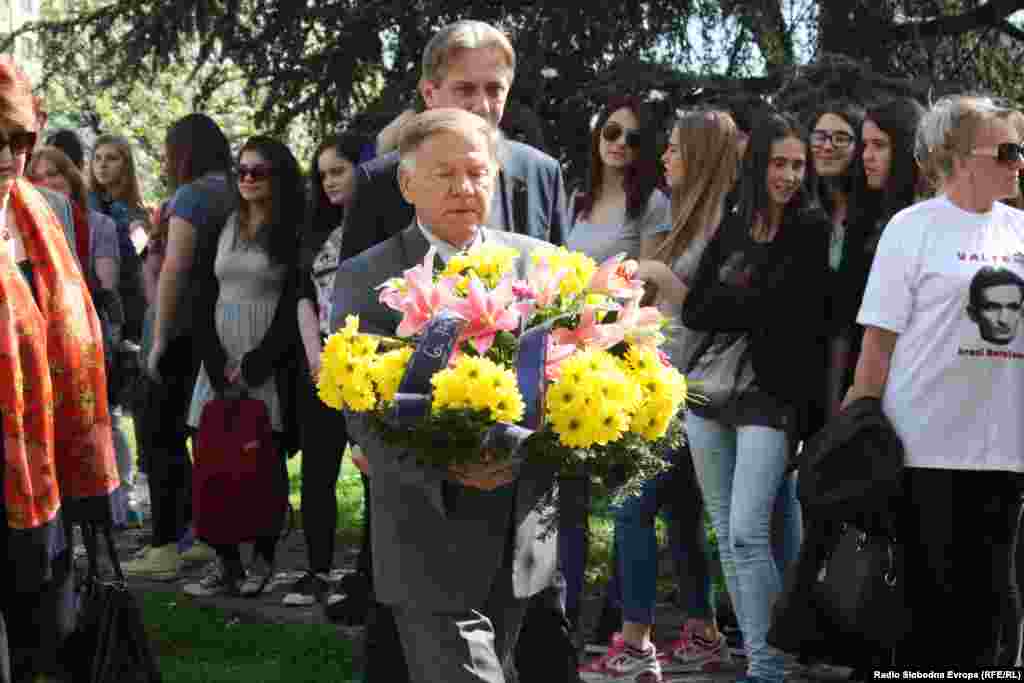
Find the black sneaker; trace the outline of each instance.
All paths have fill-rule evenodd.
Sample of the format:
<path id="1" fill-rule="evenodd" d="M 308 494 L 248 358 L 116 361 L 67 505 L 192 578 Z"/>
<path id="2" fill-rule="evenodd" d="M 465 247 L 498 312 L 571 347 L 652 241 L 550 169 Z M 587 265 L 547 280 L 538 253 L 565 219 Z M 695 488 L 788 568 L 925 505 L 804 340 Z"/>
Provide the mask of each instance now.
<path id="1" fill-rule="evenodd" d="M 345 575 L 339 582 L 339 587 L 345 598 L 335 601 L 329 600 L 324 609 L 325 616 L 329 621 L 350 626 L 362 625 L 366 623 L 367 615 L 372 595 L 372 587 L 370 581 L 365 575 L 358 573 Z"/>
<path id="2" fill-rule="evenodd" d="M 308 572 L 288 587 L 282 602 L 284 606 L 310 606 L 317 602 L 322 602 L 330 589 L 330 581 L 328 573 L 318 573 Z"/>
<path id="3" fill-rule="evenodd" d="M 605 654 L 612 643 L 614 635 L 622 630 L 622 610 L 605 600 L 597 622 L 593 630 L 586 639 L 583 651 L 590 654 Z"/>

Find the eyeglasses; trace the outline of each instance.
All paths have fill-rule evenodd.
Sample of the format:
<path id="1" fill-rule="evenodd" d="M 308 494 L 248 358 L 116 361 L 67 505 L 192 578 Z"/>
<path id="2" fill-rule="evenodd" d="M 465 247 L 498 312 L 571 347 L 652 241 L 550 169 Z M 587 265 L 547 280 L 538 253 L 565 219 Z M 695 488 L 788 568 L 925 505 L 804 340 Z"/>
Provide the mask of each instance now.
<path id="1" fill-rule="evenodd" d="M 982 156 L 995 158 L 999 163 L 1009 164 L 1024 161 L 1024 145 L 1019 143 L 1007 142 L 992 147 L 977 149 L 971 153 L 975 156 Z"/>
<path id="2" fill-rule="evenodd" d="M 810 136 L 811 144 L 815 146 L 824 146 L 828 141 L 837 149 L 849 147 L 855 140 L 852 135 L 842 131 L 814 130 Z"/>
<path id="3" fill-rule="evenodd" d="M 32 150 L 36 143 L 37 137 L 37 133 L 29 131 L 17 131 L 5 136 L 0 133 L 0 151 L 5 147 L 9 147 L 13 156 L 15 156 Z"/>
<path id="4" fill-rule="evenodd" d="M 273 175 L 273 167 L 269 164 L 261 164 L 247 165 L 239 164 L 236 168 L 236 174 L 240 182 L 247 177 L 254 181 L 260 181 L 268 179 Z"/>
<path id="5" fill-rule="evenodd" d="M 637 148 L 641 146 L 643 139 L 642 133 L 636 129 L 626 129 L 618 123 L 613 122 L 606 125 L 602 131 L 602 136 L 604 140 L 611 143 L 617 142 L 625 133 L 625 144 L 630 147 Z"/>

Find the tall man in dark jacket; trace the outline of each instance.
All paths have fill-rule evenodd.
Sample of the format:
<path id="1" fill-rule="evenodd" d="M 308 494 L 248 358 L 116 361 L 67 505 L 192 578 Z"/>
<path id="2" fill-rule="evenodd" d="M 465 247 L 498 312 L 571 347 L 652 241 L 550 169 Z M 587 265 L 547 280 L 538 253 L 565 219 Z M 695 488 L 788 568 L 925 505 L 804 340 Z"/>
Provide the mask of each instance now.
<path id="1" fill-rule="evenodd" d="M 499 127 L 514 75 L 515 54 L 507 38 L 495 28 L 482 22 L 461 21 L 442 28 L 424 50 L 420 91 L 428 108 L 457 107 L 473 112 Z M 502 143 L 502 168 L 492 202 L 488 227 L 524 234 L 556 244 L 562 243 L 567 227 L 565 206 L 566 197 L 560 165 L 554 158 L 529 145 L 505 139 Z M 407 227 L 413 216 L 413 208 L 401 195 L 397 180 L 398 154 L 394 151 L 357 167 L 354 199 L 346 214 L 341 261 L 356 255 Z"/>
<path id="2" fill-rule="evenodd" d="M 420 92 L 428 109 L 454 107 L 472 111 L 498 128 L 514 76 L 516 57 L 508 38 L 494 27 L 480 21 L 460 21 L 442 28 L 429 42 L 423 53 Z M 487 227 L 503 231 L 520 233 L 560 245 L 567 227 L 565 189 L 560 165 L 554 158 L 528 145 L 503 139 L 500 151 L 501 168 L 492 198 Z M 355 196 L 346 213 L 340 259 L 344 261 L 389 238 L 410 226 L 415 210 L 403 197 L 398 184 L 399 155 L 395 152 L 360 165 L 356 172 Z M 521 680 L 542 680 L 532 677 L 542 673 L 544 681 L 576 681 L 574 650 L 562 609 L 563 578 L 556 573 L 555 585 L 532 599 L 517 653 Z M 393 622 L 387 609 L 379 609 L 369 618 L 367 640 L 368 674 L 386 659 L 395 660 L 395 654 L 386 643 L 392 640 Z M 551 654 L 564 651 L 558 675 L 553 668 Z M 345 588 L 351 597 L 356 584 L 351 580 Z M 530 666 L 544 664 L 534 674 Z"/>

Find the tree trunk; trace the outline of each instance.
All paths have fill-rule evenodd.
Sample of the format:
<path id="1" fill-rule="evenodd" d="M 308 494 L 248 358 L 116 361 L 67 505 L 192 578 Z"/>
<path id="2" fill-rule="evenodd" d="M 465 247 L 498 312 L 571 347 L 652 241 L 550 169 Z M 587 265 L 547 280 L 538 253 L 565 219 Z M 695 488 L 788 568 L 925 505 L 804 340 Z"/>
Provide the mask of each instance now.
<path id="1" fill-rule="evenodd" d="M 894 3 L 890 0 L 856 0 L 852 2 L 819 2 L 818 37 L 817 54 L 843 54 L 859 61 L 866 61 L 873 70 L 883 73 L 887 71 L 892 47 L 885 39 L 888 29 L 894 20 Z"/>

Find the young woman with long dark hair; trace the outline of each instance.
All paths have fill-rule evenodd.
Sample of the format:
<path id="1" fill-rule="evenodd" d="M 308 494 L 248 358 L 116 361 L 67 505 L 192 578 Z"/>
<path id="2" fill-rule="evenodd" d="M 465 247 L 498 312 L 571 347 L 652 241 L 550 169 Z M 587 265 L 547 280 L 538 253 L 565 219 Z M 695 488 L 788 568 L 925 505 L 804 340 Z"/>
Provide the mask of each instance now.
<path id="1" fill-rule="evenodd" d="M 636 98 L 618 97 L 611 99 L 596 119 L 591 138 L 590 170 L 584 190 L 571 199 L 571 226 L 566 241 L 567 248 L 585 253 L 599 263 L 620 253 L 631 259 L 639 258 L 643 237 L 655 234 L 668 220 L 668 197 L 657 187 L 660 176 L 655 147 L 655 133 L 649 120 L 647 108 Z M 588 519 L 590 498 L 590 482 L 588 478 L 563 479 L 560 490 L 564 503 L 560 518 L 559 547 L 566 583 L 566 612 L 572 627 L 578 627 L 579 600 L 583 587 L 589 541 Z M 619 593 L 613 580 L 609 585 L 609 591 Z M 608 596 L 617 602 L 619 595 Z"/>
<path id="2" fill-rule="evenodd" d="M 358 135 L 339 135 L 321 143 L 314 156 L 309 217 L 301 242 L 299 269 L 301 281 L 297 313 L 307 372 L 302 374 L 298 400 L 303 404 L 301 493 L 303 530 L 306 539 L 308 572 L 286 590 L 283 604 L 301 606 L 326 598 L 333 562 L 337 517 L 336 488 L 347 440 L 347 430 L 343 414 L 327 406 L 320 400 L 316 387 L 323 343 L 330 330 L 331 298 L 343 238 L 342 226 L 345 208 L 353 197 L 356 167 L 368 140 Z M 353 608 L 358 602 L 364 613 L 370 594 L 371 575 L 368 534 L 369 504 L 364 507 L 363 540 L 357 572 L 345 578 L 346 607 Z M 368 501 L 368 478 L 362 474 L 364 501 Z M 327 433 L 333 435 L 329 440 L 322 437 Z"/>
<path id="3" fill-rule="evenodd" d="M 262 400 L 266 406 L 280 459 L 275 482 L 287 495 L 286 455 L 295 450 L 294 374 L 298 342 L 296 312 L 297 233 L 304 223 L 305 199 L 304 181 L 297 161 L 285 145 L 273 138 L 258 136 L 249 139 L 241 149 L 237 171 L 238 208 L 229 218 L 217 238 L 198 252 L 196 276 L 200 284 L 194 331 L 203 360 L 188 413 L 188 426 L 197 429 L 205 406 L 214 398 L 239 389 L 250 398 Z M 243 567 L 238 545 L 213 545 L 221 561 L 220 571 L 209 574 L 199 583 L 186 585 L 185 592 L 200 597 L 224 592 L 258 595 L 272 577 L 279 529 L 270 529 L 255 542 L 255 559 L 248 571 Z M 260 505 L 260 501 L 239 500 L 238 505 Z"/>
<path id="4" fill-rule="evenodd" d="M 726 404 L 705 408 L 695 405 L 686 414 L 686 426 L 697 476 L 716 535 L 726 581 L 737 614 L 748 654 L 748 680 L 782 681 L 785 656 L 766 642 L 772 607 L 782 588 L 783 559 L 772 554 L 772 518 L 790 456 L 799 441 L 821 425 L 824 379 L 827 255 L 828 222 L 806 187 L 814 172 L 804 130 L 792 116 L 776 113 L 761 120 L 749 143 L 742 170 L 735 209 L 728 214 L 705 251 L 682 308 L 682 323 L 691 330 L 715 333 L 708 354 L 745 335 L 753 382 Z M 794 508 L 789 517 L 798 517 L 795 498 L 785 502 Z M 787 539 L 787 545 L 798 545 L 799 539 Z"/>
<path id="5" fill-rule="evenodd" d="M 843 395 L 852 382 L 860 347 L 862 329 L 855 321 L 883 227 L 893 215 L 914 202 L 922 188 L 922 175 L 914 155 L 914 143 L 917 127 L 925 112 L 919 103 L 909 98 L 897 98 L 870 108 L 863 121 L 861 138 L 862 160 L 856 167 L 847 225 L 838 262 L 833 257 L 834 249 L 830 249 L 830 267 L 834 273 L 831 312 L 828 388 L 831 413 L 836 414 Z"/>

